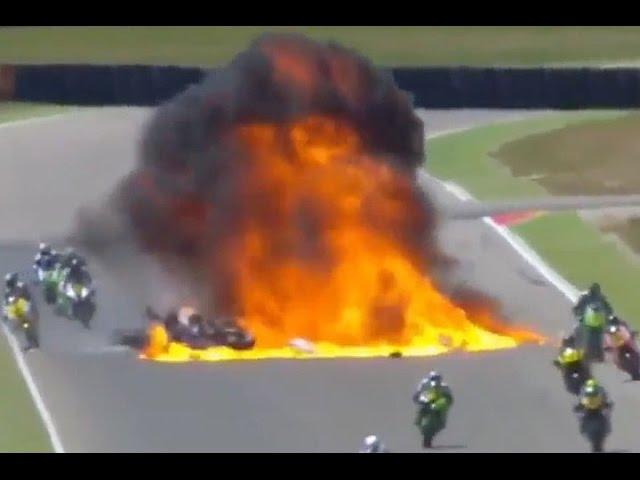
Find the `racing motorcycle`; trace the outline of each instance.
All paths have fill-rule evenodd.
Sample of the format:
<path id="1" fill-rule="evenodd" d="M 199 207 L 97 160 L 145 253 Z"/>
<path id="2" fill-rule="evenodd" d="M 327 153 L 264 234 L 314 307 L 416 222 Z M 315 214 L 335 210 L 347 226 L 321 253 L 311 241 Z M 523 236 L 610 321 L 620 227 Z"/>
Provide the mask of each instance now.
<path id="1" fill-rule="evenodd" d="M 238 350 L 244 350 L 253 348 L 255 344 L 255 338 L 247 332 L 236 326 L 219 326 L 211 322 L 205 322 L 202 316 L 195 313 L 190 320 L 191 325 L 186 325 L 178 320 L 178 312 L 170 312 L 164 318 L 148 306 L 145 311 L 145 316 L 148 321 L 154 324 L 162 324 L 170 340 L 176 342 L 182 343 L 194 349 L 204 349 L 219 346 L 226 346 Z M 123 345 L 136 349 L 141 349 L 148 343 L 149 329 L 121 330 L 114 333 L 114 342 L 119 345 Z"/>
<path id="2" fill-rule="evenodd" d="M 46 270 L 37 267 L 36 274 L 38 283 L 41 285 L 45 302 L 50 305 L 55 304 L 57 300 L 58 290 L 61 279 L 61 274 L 58 268 L 54 268 Z"/>
<path id="3" fill-rule="evenodd" d="M 573 395 L 578 395 L 583 385 L 591 376 L 589 366 L 583 361 L 584 353 L 580 350 L 572 350 L 571 353 L 572 354 L 562 360 L 558 359 L 554 360 L 554 365 L 561 370 L 564 384 L 568 392 Z"/>
<path id="4" fill-rule="evenodd" d="M 21 297 L 9 297 L 3 307 L 3 318 L 10 323 L 14 330 L 19 329 L 23 332 L 26 342 L 26 346 L 25 350 L 39 348 L 39 336 L 37 330 L 39 316 L 34 304 L 30 301 Z"/>
<path id="5" fill-rule="evenodd" d="M 604 447 L 604 443 L 611 430 L 610 421 L 610 413 L 611 405 L 601 405 L 599 398 L 589 397 L 581 399 L 580 404 L 573 408 L 579 414 L 580 430 L 581 434 L 590 442 L 592 453 L 599 453 L 603 451 Z"/>
<path id="6" fill-rule="evenodd" d="M 592 303 L 586 306 L 579 329 L 578 335 L 585 357 L 586 361 L 604 362 L 604 333 L 606 322 L 606 316 L 600 303 Z"/>
<path id="7" fill-rule="evenodd" d="M 606 328 L 605 339 L 605 350 L 611 354 L 614 364 L 621 370 L 629 374 L 634 381 L 640 380 L 640 357 L 635 339 L 635 333 L 632 334 L 625 326 L 617 324 L 611 324 Z"/>
<path id="8" fill-rule="evenodd" d="M 255 345 L 255 338 L 247 332 L 236 326 L 227 326 L 223 327 L 213 326 L 206 326 L 203 333 L 204 342 L 209 344 L 209 346 L 222 345 L 228 346 L 236 350 L 247 350 L 253 348 Z"/>
<path id="9" fill-rule="evenodd" d="M 79 321 L 85 328 L 90 328 L 90 323 L 95 313 L 96 308 L 95 295 L 95 288 L 78 283 L 66 282 L 62 282 L 58 291 L 56 308 L 58 312 L 70 319 Z"/>
<path id="10" fill-rule="evenodd" d="M 420 393 L 417 400 L 418 406 L 418 411 L 415 423 L 419 430 L 423 438 L 423 448 L 431 448 L 433 439 L 437 434 L 445 428 L 446 417 L 449 407 L 449 403 L 446 398 L 436 398 L 435 393 L 427 390 Z"/>

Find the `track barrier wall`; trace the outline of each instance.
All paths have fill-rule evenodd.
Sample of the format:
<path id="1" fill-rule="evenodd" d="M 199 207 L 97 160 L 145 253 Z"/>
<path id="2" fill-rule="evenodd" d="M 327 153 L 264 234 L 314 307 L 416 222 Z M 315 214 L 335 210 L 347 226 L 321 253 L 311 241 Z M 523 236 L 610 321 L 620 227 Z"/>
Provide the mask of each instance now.
<path id="1" fill-rule="evenodd" d="M 640 68 L 543 68 L 407 67 L 389 69 L 400 89 L 410 92 L 416 107 L 429 108 L 533 108 L 537 109 L 640 108 Z M 56 65 L 0 65 L 0 100 L 8 100 L 83 105 L 120 105 L 153 106 L 171 98 L 192 84 L 200 81 L 208 71 L 200 68 L 164 66 Z"/>

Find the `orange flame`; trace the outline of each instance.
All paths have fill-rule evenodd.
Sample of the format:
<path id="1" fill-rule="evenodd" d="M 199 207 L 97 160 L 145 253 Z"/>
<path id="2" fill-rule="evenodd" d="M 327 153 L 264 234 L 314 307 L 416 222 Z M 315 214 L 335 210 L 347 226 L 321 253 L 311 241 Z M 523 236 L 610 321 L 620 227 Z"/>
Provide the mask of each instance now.
<path id="1" fill-rule="evenodd" d="M 243 206 L 254 213 L 243 227 L 243 234 L 223 251 L 212 252 L 218 261 L 225 259 L 234 279 L 234 288 L 242 314 L 239 324 L 256 336 L 256 347 L 249 351 L 235 351 L 224 346 L 198 351 L 169 340 L 162 326 L 156 325 L 150 331 L 150 342 L 142 357 L 160 361 L 217 360 L 270 358 L 365 357 L 387 355 L 398 349 L 404 355 L 435 355 L 455 348 L 473 351 L 510 348 L 527 341 L 542 342 L 542 337 L 529 331 L 502 326 L 486 311 L 465 311 L 437 290 L 427 273 L 429 265 L 425 265 L 420 253 L 404 235 L 412 230 L 411 223 L 421 221 L 422 207 L 416 194 L 413 176 L 395 168 L 366 152 L 355 130 L 344 122 L 323 116 L 307 118 L 292 124 L 247 124 L 233 130 L 233 142 L 244 150 Z M 298 336 L 314 342 L 315 352 L 303 354 L 286 344 Z"/>

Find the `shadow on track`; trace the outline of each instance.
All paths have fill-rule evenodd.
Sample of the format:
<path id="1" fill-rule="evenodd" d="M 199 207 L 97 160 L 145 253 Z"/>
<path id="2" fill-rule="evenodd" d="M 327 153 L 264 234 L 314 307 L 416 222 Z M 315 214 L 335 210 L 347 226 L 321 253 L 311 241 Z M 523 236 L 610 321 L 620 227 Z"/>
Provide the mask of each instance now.
<path id="1" fill-rule="evenodd" d="M 431 447 L 431 450 L 455 450 L 464 449 L 468 448 L 467 445 L 436 445 Z"/>

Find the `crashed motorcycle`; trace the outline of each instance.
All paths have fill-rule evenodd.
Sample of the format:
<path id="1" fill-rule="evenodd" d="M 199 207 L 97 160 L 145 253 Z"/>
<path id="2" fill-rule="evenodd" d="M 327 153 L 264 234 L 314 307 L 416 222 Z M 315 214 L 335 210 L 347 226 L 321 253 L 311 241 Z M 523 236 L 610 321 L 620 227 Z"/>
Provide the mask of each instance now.
<path id="1" fill-rule="evenodd" d="M 427 390 L 419 394 L 417 399 L 418 411 L 415 422 L 423 438 L 423 448 L 431 448 L 433 439 L 437 434 L 445 428 L 446 424 L 446 417 L 451 403 L 445 397 L 438 397 L 435 393 Z"/>
<path id="2" fill-rule="evenodd" d="M 224 326 L 226 327 L 212 326 L 209 325 L 203 329 L 202 337 L 202 344 L 210 346 L 224 345 L 237 350 L 247 350 L 253 348 L 255 345 L 255 339 L 247 332 L 236 326 Z M 208 348 L 205 346 L 201 348 Z"/>
<path id="3" fill-rule="evenodd" d="M 578 395 L 583 385 L 591 376 L 589 367 L 584 361 L 584 355 L 581 350 L 573 349 L 567 349 L 552 363 L 561 371 L 566 390 L 573 395 Z"/>
<path id="4" fill-rule="evenodd" d="M 86 328 L 90 328 L 90 324 L 96 309 L 95 295 L 96 293 L 93 287 L 77 283 L 66 282 L 61 284 L 57 294 L 56 312 L 72 320 L 77 320 Z"/>
<path id="5" fill-rule="evenodd" d="M 191 326 L 179 322 L 177 312 L 171 312 L 164 318 L 147 306 L 145 314 L 147 320 L 153 325 L 161 325 L 166 333 L 167 340 L 184 344 L 194 349 L 205 349 L 220 346 L 225 346 L 237 350 L 245 350 L 253 348 L 255 344 L 255 338 L 247 332 L 240 328 L 232 325 L 220 326 L 211 322 L 205 323 L 200 315 L 196 314 Z M 123 345 L 139 350 L 148 345 L 150 328 L 145 329 L 121 330 L 114 333 L 114 344 Z"/>
<path id="6" fill-rule="evenodd" d="M 585 361 L 604 362 L 604 333 L 606 322 L 606 316 L 604 310 L 600 304 L 596 303 L 592 303 L 587 305 L 582 316 L 581 322 L 578 328 L 577 335 L 581 349 L 584 351 Z"/>
<path id="7" fill-rule="evenodd" d="M 3 317 L 10 325 L 14 331 L 19 330 L 23 333 L 26 343 L 25 350 L 29 350 L 39 348 L 39 342 L 38 327 L 39 315 L 33 302 L 21 297 L 9 297 L 3 307 Z"/>
<path id="8" fill-rule="evenodd" d="M 611 356 L 614 364 L 621 370 L 629 374 L 634 381 L 640 380 L 640 356 L 635 338 L 635 334 L 630 332 L 624 325 L 613 325 L 607 327 L 605 335 L 605 349 Z"/>
<path id="9" fill-rule="evenodd" d="M 610 413 L 611 405 L 600 405 L 601 399 L 590 397 L 581 400 L 580 404 L 573 408 L 578 413 L 580 426 L 580 433 L 590 442 L 592 453 L 598 453 L 603 452 L 606 438 L 610 433 L 611 429 L 610 420 Z"/>

